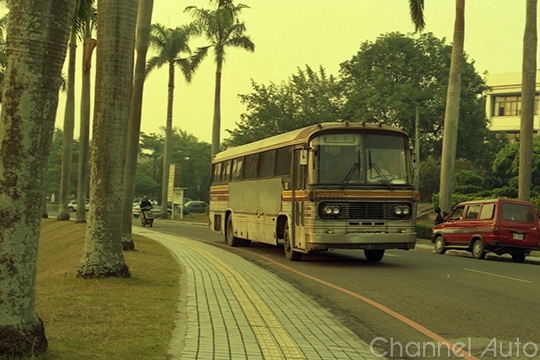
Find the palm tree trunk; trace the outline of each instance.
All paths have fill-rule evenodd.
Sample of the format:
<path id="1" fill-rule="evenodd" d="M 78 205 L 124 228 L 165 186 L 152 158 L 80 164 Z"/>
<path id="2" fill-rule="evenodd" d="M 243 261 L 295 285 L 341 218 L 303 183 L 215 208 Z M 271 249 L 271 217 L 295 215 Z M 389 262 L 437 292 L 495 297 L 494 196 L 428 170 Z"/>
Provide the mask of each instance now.
<path id="1" fill-rule="evenodd" d="M 73 14 L 74 1 L 44 0 L 37 2 L 33 0 L 19 0 L 10 3 L 10 13 L 7 31 L 6 52 L 7 56 L 0 122 L 0 153 L 11 155 L 0 160 L 0 178 L 3 184 L 0 188 L 0 211 L 2 215 L 0 222 L 0 358 L 20 358 L 41 354 L 48 346 L 43 323 L 36 311 L 36 285 L 38 250 L 43 200 L 45 196 L 44 186 L 55 122 L 62 68 L 66 54 L 70 20 Z"/>
<path id="2" fill-rule="evenodd" d="M 215 83 L 214 111 L 213 121 L 212 136 L 212 156 L 218 153 L 220 148 L 220 136 L 221 114 L 220 116 L 221 90 L 222 66 L 222 61 L 218 61 L 217 64 Z"/>
<path id="3" fill-rule="evenodd" d="M 93 128 L 90 180 L 90 198 L 92 202 L 90 209 L 83 255 L 78 270 L 78 276 L 85 278 L 95 278 L 112 276 L 121 277 L 130 277 L 130 272 L 124 260 L 121 235 L 122 211 L 118 211 L 118 204 L 122 204 L 123 190 L 123 174 L 127 140 L 127 131 L 132 84 L 136 18 L 137 14 L 137 0 L 99 0 L 98 9 L 96 85 L 96 92 Z"/>
<path id="4" fill-rule="evenodd" d="M 135 68 L 133 90 L 131 100 L 128 130 L 127 147 L 127 153 L 124 171 L 124 181 L 122 227 L 122 242 L 124 250 L 134 250 L 134 243 L 132 237 L 132 201 L 135 189 L 135 180 L 137 163 L 142 103 L 148 45 L 152 13 L 154 0 L 140 0 L 137 19 L 136 50 L 137 54 Z"/>
<path id="5" fill-rule="evenodd" d="M 526 7 L 526 22 L 523 45 L 522 82 L 520 137 L 520 143 L 518 191 L 518 199 L 528 201 L 530 198 L 532 175 L 532 145 L 534 126 L 534 106 L 536 87 L 536 67 L 537 37 L 537 0 L 527 0 Z"/>
<path id="6" fill-rule="evenodd" d="M 168 100 L 167 107 L 167 116 L 165 132 L 165 140 L 163 158 L 162 185 L 161 204 L 160 217 L 164 219 L 168 218 L 167 207 L 168 199 L 170 158 L 171 148 L 172 129 L 173 107 L 175 80 L 175 71 L 174 64 L 170 63 L 169 68 Z"/>
<path id="7" fill-rule="evenodd" d="M 463 58 L 465 23 L 464 17 L 465 7 L 465 0 L 456 0 L 456 14 L 454 26 L 454 32 L 451 61 L 445 114 L 442 155 L 441 162 L 441 171 L 440 190 L 439 205 L 443 211 L 450 212 L 452 205 L 452 192 L 454 180 L 454 168 L 456 153 L 458 133 L 459 113 L 461 82 L 461 78 Z"/>
<path id="8" fill-rule="evenodd" d="M 70 173 L 72 158 L 72 152 L 74 125 L 75 89 L 76 47 L 77 49 L 76 38 L 73 34 L 69 46 L 69 62 L 68 69 L 67 92 L 67 96 L 65 108 L 63 131 L 62 158 L 62 162 L 61 179 L 59 199 L 59 207 L 57 215 L 57 220 L 69 220 L 70 216 L 67 208 L 70 184 Z"/>
<path id="9" fill-rule="evenodd" d="M 86 208 L 85 204 L 87 197 L 89 183 L 88 179 L 89 171 L 89 160 L 90 114 L 91 102 L 90 98 L 91 84 L 91 62 L 92 54 L 97 42 L 96 40 L 90 37 L 86 37 L 83 44 L 82 79 L 81 101 L 80 116 L 79 152 L 78 165 L 77 199 L 82 206 L 77 206 L 75 223 L 86 223 Z"/>

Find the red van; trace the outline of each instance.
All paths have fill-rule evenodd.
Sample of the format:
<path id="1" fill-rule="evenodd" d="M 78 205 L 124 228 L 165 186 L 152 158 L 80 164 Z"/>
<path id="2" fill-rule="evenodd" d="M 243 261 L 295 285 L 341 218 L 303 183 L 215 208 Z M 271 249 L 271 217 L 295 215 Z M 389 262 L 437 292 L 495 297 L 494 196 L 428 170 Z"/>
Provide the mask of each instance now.
<path id="1" fill-rule="evenodd" d="M 444 223 L 434 226 L 431 238 L 437 253 L 444 254 L 447 249 L 457 249 L 470 251 L 475 258 L 482 260 L 487 252 L 493 252 L 499 255 L 510 253 L 514 262 L 523 262 L 526 256 L 530 254 L 530 250 L 540 250 L 539 227 L 538 218 L 533 205 L 529 202 L 509 199 L 492 199 L 463 202 L 457 205 Z"/>

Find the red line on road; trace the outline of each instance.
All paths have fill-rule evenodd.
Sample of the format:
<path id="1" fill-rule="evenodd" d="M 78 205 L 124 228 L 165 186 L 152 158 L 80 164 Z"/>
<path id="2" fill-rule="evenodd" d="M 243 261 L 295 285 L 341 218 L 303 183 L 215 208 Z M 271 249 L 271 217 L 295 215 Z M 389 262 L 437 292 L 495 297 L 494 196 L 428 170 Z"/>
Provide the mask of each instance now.
<path id="1" fill-rule="evenodd" d="M 296 274 L 314 281 L 349 295 L 371 305 L 406 324 L 430 338 L 439 343 L 445 346 L 454 352 L 455 355 L 458 355 L 465 359 L 479 360 L 468 352 L 463 350 L 458 346 L 432 331 L 399 313 L 375 301 L 346 289 L 318 278 L 312 276 L 282 264 L 277 261 L 245 249 L 236 249 L 255 255 Z"/>
<path id="2" fill-rule="evenodd" d="M 458 355 L 465 359 L 474 360 L 480 360 L 468 352 L 461 349 L 461 347 L 449 341 L 425 327 L 387 307 L 375 301 L 346 289 L 318 278 L 312 276 L 280 263 L 277 261 L 246 249 L 236 247 L 235 250 L 242 251 L 258 257 L 268 261 L 291 272 L 329 287 L 349 295 L 368 304 L 369 304 L 404 323 L 454 352 L 455 355 Z M 211 244 L 223 247 L 228 247 L 228 245 L 217 243 L 216 242 L 187 236 L 182 237 Z M 174 236 L 179 236 L 167 231 L 160 231 L 163 233 L 167 233 Z"/>

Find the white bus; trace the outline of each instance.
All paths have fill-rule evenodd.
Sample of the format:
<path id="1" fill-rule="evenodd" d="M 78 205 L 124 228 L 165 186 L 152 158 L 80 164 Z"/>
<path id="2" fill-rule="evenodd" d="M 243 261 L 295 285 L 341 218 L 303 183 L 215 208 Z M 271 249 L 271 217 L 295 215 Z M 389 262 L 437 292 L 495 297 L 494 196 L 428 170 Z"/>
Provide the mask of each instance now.
<path id="1" fill-rule="evenodd" d="M 386 249 L 413 249 L 416 243 L 415 220 L 417 193 L 413 185 L 412 160 L 409 138 L 403 130 L 379 124 L 336 122 L 313 125 L 226 150 L 217 154 L 213 160 L 210 196 L 209 227 L 214 231 L 222 234 L 230 246 L 247 246 L 253 241 L 283 246 L 287 260 L 300 260 L 302 254 L 337 249 L 363 249 L 367 261 L 381 261 Z"/>

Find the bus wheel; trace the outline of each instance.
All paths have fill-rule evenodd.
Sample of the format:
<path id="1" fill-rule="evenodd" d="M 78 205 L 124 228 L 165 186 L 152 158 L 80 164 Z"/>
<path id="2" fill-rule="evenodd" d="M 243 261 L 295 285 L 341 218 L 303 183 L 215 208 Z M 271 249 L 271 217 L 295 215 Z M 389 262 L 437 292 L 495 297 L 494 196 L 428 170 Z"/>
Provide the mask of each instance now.
<path id="1" fill-rule="evenodd" d="M 377 262 L 381 261 L 384 255 L 385 251 L 384 249 L 374 250 L 369 250 L 365 249 L 364 252 L 366 259 L 370 262 Z"/>
<path id="2" fill-rule="evenodd" d="M 301 258 L 302 254 L 293 250 L 293 246 L 291 237 L 290 236 L 288 224 L 286 224 L 284 230 L 284 250 L 286 258 L 291 261 L 299 261 Z"/>
<path id="3" fill-rule="evenodd" d="M 233 227 L 232 216 L 229 216 L 227 221 L 226 234 L 226 239 L 229 246 L 235 247 L 239 246 L 240 242 L 240 239 L 234 236 Z"/>

